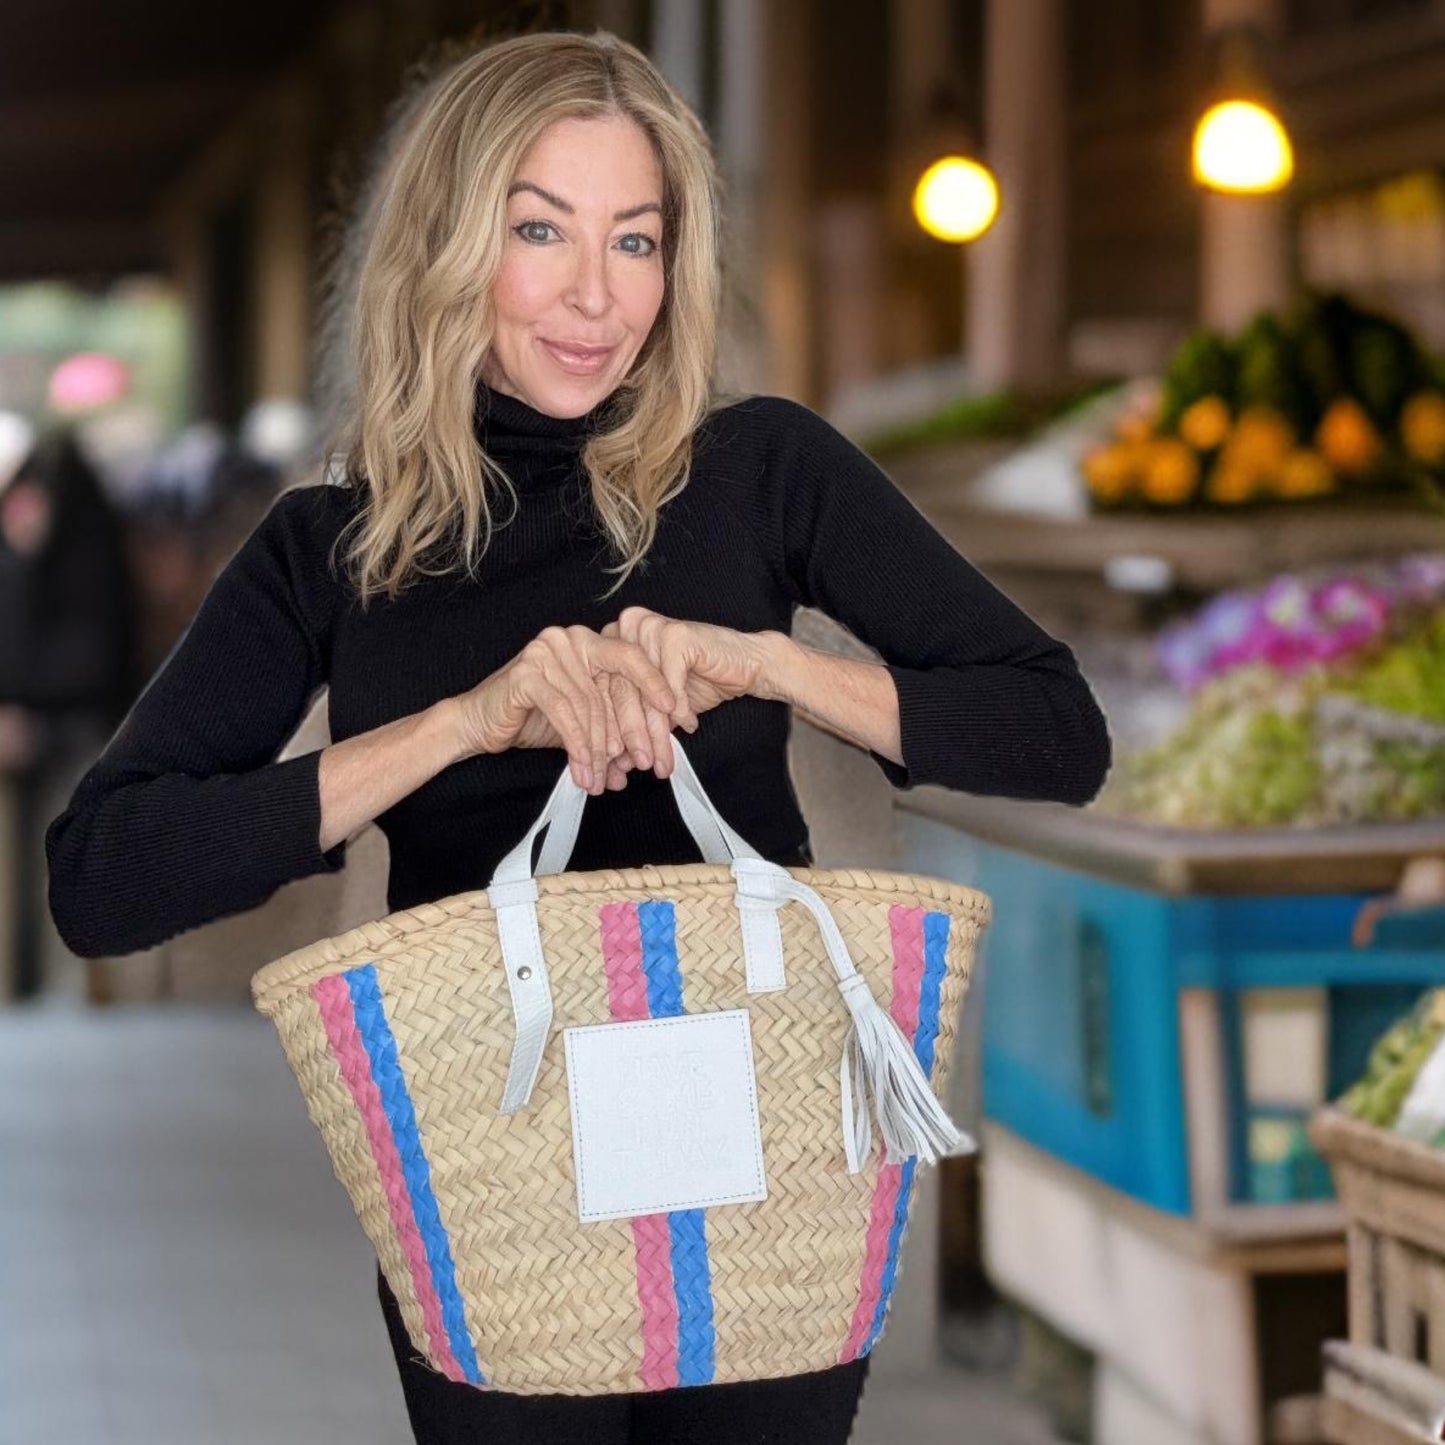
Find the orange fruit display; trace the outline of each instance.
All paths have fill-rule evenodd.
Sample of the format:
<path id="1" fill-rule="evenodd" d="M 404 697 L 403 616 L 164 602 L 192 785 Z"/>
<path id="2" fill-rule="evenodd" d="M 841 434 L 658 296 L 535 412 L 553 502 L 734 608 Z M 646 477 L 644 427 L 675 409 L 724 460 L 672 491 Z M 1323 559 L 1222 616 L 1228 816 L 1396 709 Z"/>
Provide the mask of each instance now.
<path id="1" fill-rule="evenodd" d="M 1331 402 L 1320 422 L 1315 438 L 1316 448 L 1329 466 L 1337 472 L 1347 476 L 1362 476 L 1373 470 L 1384 457 L 1383 441 L 1373 423 L 1359 402 L 1350 397 L 1342 396 Z"/>

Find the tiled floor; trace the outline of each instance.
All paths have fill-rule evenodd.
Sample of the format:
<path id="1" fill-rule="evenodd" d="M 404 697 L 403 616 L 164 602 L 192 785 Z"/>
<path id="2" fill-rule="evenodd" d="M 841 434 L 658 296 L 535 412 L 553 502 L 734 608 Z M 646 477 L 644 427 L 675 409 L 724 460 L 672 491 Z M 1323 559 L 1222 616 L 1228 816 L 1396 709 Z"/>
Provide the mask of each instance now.
<path id="1" fill-rule="evenodd" d="M 270 1023 L 245 1009 L 173 1005 L 93 1011 L 59 998 L 0 1015 L 0 1445 L 401 1445 L 411 1439 L 374 1288 L 374 1257 L 311 1125 Z M 856 1443 L 960 1441 L 972 1445 L 1049 1445 L 1043 1426 L 991 1383 L 960 1373 L 938 1371 L 907 1387 L 878 1367 L 866 1393 Z"/>

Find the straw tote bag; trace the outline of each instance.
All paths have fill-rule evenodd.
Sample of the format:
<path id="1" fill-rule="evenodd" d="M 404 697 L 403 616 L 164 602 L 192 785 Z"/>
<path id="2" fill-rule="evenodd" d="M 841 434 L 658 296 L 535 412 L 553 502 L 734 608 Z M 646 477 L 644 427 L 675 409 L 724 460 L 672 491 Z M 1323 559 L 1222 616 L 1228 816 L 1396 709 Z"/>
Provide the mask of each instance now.
<path id="1" fill-rule="evenodd" d="M 974 1148 L 941 1107 L 961 1003 L 991 902 L 984 892 L 936 879 L 891 872 L 785 867 L 764 859 L 717 814 L 675 735 L 672 793 L 705 862 L 564 873 L 588 796 L 565 767 L 535 823 L 498 866 L 488 887 L 400 911 L 282 956 L 253 975 L 254 1004 L 275 1023 L 284 1053 L 397 1301 L 414 1347 L 434 1371 L 474 1386 L 523 1393 L 601 1394 L 778 1377 L 823 1369 L 870 1352 L 881 1333 L 897 1277 L 916 1165 Z M 533 841 L 547 829 L 534 871 Z"/>

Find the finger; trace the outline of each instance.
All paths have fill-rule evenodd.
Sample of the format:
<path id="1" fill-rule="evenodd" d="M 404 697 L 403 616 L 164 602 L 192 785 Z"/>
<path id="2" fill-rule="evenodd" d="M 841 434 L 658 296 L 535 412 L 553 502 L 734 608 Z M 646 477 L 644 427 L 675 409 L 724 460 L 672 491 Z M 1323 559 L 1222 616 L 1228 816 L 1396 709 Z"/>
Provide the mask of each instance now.
<path id="1" fill-rule="evenodd" d="M 595 685 L 587 690 L 589 729 L 589 738 L 591 749 L 591 777 L 587 790 L 593 794 L 603 792 L 608 761 L 606 709 L 602 687 Z"/>
<path id="2" fill-rule="evenodd" d="M 670 714 L 677 701 L 667 677 L 643 648 L 637 644 L 617 638 L 603 640 L 599 647 L 599 653 L 609 668 L 630 678 L 652 705 Z"/>
<path id="3" fill-rule="evenodd" d="M 647 711 L 647 723 L 652 742 L 652 765 L 658 777 L 666 778 L 672 770 L 672 752 L 671 739 L 672 721 L 669 714 L 650 708 Z"/>
<path id="4" fill-rule="evenodd" d="M 647 708 L 636 686 L 623 674 L 609 674 L 609 687 L 628 755 L 636 766 L 644 768 L 650 767 L 652 762 L 652 744 L 646 719 Z"/>
<path id="5" fill-rule="evenodd" d="M 671 716 L 675 723 L 686 725 L 690 719 L 695 722 L 687 691 L 687 679 L 690 668 L 688 659 L 679 647 L 664 644 L 663 671 L 675 694 L 677 705 L 671 711 Z"/>
<path id="6" fill-rule="evenodd" d="M 683 669 L 681 689 L 674 693 L 673 703 L 665 707 L 645 706 L 645 716 L 651 759 L 639 765 L 652 767 L 659 778 L 666 778 L 672 770 L 671 736 L 676 708 L 679 704 L 686 708 L 685 673 Z M 632 630 L 637 639 L 637 645 L 650 660 L 660 656 L 664 647 L 663 631 L 668 620 L 659 615 L 642 612 L 629 618 L 623 630 Z"/>
<path id="7" fill-rule="evenodd" d="M 572 698 L 538 673 L 525 684 L 531 704 L 540 709 L 548 719 L 569 755 L 574 779 L 579 787 L 588 787 L 587 773 L 589 766 L 589 738 L 579 718 Z"/>
<path id="8" fill-rule="evenodd" d="M 608 674 L 608 685 L 602 688 L 602 695 L 607 721 L 607 751 L 609 759 L 615 758 L 623 749 L 623 744 L 620 727 L 613 698 L 613 689 L 610 685 L 613 675 Z"/>
<path id="9" fill-rule="evenodd" d="M 562 629 L 562 637 L 553 653 L 575 692 L 579 713 L 585 718 L 592 783 L 583 785 L 594 794 L 603 791 L 608 756 L 606 710 L 601 682 L 594 674 L 590 659 L 591 650 L 598 641 L 596 634 L 581 625 Z"/>
<path id="10" fill-rule="evenodd" d="M 695 717 L 688 694 L 687 683 L 693 659 L 691 652 L 692 634 L 684 622 L 638 609 L 640 614 L 629 619 L 638 644 L 647 656 L 660 667 L 674 696 L 674 705 L 667 709 L 672 726 L 685 725 Z"/>
<path id="11" fill-rule="evenodd" d="M 586 633 L 586 629 L 552 627 L 539 634 L 538 640 L 546 646 L 538 666 L 539 672 L 555 695 L 567 698 L 570 730 L 564 736 L 564 744 L 577 760 L 574 776 L 580 786 L 590 791 L 602 772 L 602 762 L 594 763 L 599 741 L 596 730 L 600 725 L 600 714 L 595 716 L 591 695 L 595 693 L 588 668 L 578 653 L 577 631 Z"/>

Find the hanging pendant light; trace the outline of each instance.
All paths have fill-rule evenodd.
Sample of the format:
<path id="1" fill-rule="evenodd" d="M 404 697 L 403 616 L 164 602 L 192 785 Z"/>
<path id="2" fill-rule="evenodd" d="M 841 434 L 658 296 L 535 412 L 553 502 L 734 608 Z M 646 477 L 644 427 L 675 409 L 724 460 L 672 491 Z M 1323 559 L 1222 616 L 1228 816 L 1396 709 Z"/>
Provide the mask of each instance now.
<path id="1" fill-rule="evenodd" d="M 925 233 L 941 240 L 964 244 L 984 234 L 996 220 L 1001 204 L 1000 186 L 993 172 L 977 154 L 973 132 L 963 112 L 963 103 L 951 83 L 941 81 L 931 96 L 924 136 L 915 152 L 927 157 L 911 191 L 911 208 L 914 219 Z"/>
<path id="2" fill-rule="evenodd" d="M 1225 32 L 1221 39 L 1220 77 L 1213 101 L 1205 110 L 1195 128 L 1192 151 L 1193 173 L 1197 182 L 1211 189 L 1232 194 L 1265 194 L 1278 191 L 1288 184 L 1294 173 L 1293 145 L 1258 65 L 1258 41 L 1253 30 L 1240 28 Z"/>

